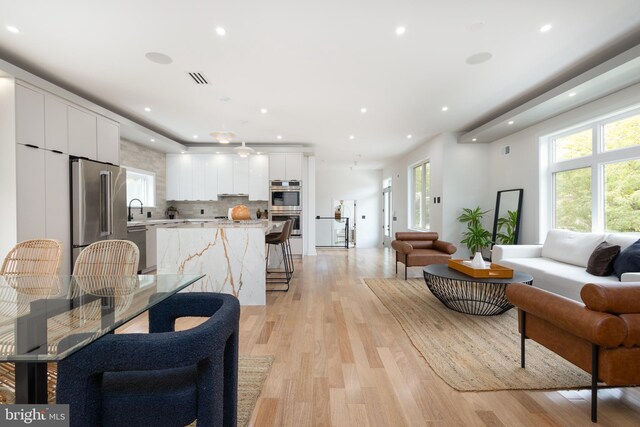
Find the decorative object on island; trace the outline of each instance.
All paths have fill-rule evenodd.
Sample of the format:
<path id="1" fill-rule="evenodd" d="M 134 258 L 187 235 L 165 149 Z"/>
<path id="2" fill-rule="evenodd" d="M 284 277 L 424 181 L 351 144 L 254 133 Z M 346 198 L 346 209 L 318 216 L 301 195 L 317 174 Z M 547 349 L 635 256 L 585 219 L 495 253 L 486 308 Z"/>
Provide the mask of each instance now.
<path id="1" fill-rule="evenodd" d="M 510 190 L 497 191 L 495 214 L 492 239 L 492 244 L 510 245 L 514 245 L 518 243 L 518 239 L 520 222 L 523 193 L 523 189 L 514 189 Z"/>
<path id="2" fill-rule="evenodd" d="M 179 214 L 179 211 L 173 206 L 169 206 L 166 211 L 165 213 L 169 219 L 174 219 L 177 214 Z"/>
<path id="3" fill-rule="evenodd" d="M 231 210 L 231 219 L 235 221 L 245 220 L 249 220 L 250 219 L 250 215 L 248 207 L 242 204 L 234 206 Z"/>
<path id="4" fill-rule="evenodd" d="M 490 211 L 482 211 L 478 205 L 475 209 L 463 208 L 463 213 L 457 218 L 459 222 L 467 225 L 467 231 L 463 232 L 464 239 L 460 242 L 466 244 L 471 254 L 482 251 L 482 249 L 491 246 L 491 234 L 484 227 L 481 222 L 485 214 Z"/>
<path id="5" fill-rule="evenodd" d="M 262 212 L 260 208 L 258 208 L 256 212 L 256 217 L 257 219 L 261 219 L 262 215 Z"/>

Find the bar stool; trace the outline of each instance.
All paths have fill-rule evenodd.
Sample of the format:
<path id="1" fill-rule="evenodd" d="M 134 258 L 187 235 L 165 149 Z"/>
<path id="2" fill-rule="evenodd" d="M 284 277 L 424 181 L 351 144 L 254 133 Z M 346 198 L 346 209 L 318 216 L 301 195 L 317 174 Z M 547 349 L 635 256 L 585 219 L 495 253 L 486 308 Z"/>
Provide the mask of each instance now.
<path id="1" fill-rule="evenodd" d="M 292 224 L 292 220 L 286 220 L 280 232 L 268 233 L 265 237 L 265 242 L 267 246 L 266 269 L 267 277 L 266 279 L 267 283 L 279 283 L 287 285 L 286 289 L 273 289 L 268 291 L 280 291 L 287 292 L 289 289 L 289 285 L 293 272 L 293 260 L 289 240 L 291 234 Z M 282 255 L 284 270 L 270 270 L 268 269 L 270 246 L 273 245 L 279 245 Z"/>

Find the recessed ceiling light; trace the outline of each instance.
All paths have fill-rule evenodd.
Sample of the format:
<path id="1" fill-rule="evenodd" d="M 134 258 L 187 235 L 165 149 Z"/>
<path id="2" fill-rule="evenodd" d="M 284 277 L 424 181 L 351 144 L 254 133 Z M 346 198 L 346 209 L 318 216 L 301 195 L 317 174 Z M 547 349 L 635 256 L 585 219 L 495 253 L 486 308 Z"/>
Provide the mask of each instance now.
<path id="1" fill-rule="evenodd" d="M 488 52 L 481 52 L 473 55 L 472 55 L 465 60 L 466 63 L 470 65 L 475 65 L 483 63 L 488 61 L 492 58 L 492 54 Z"/>
<path id="2" fill-rule="evenodd" d="M 185 154 L 186 152 L 185 151 L 181 151 L 181 154 Z"/>
<path id="3" fill-rule="evenodd" d="M 550 24 L 546 24 L 542 26 L 539 31 L 543 33 L 547 32 L 552 29 L 552 25 Z"/>
<path id="4" fill-rule="evenodd" d="M 477 138 L 472 138 L 472 142 L 476 142 L 477 140 Z"/>
<path id="5" fill-rule="evenodd" d="M 445 112 L 448 111 L 449 108 L 447 106 L 443 106 L 441 109 L 441 111 Z"/>
<path id="6" fill-rule="evenodd" d="M 364 114 L 365 113 L 367 112 L 367 108 L 364 107 L 360 109 L 360 112 Z"/>
<path id="7" fill-rule="evenodd" d="M 279 140 L 283 139 L 282 138 L 282 135 L 277 135 L 276 139 L 277 138 Z"/>
<path id="8" fill-rule="evenodd" d="M 576 95 L 578 93 L 574 92 L 572 92 L 567 95 L 570 97 L 572 97 Z"/>
<path id="9" fill-rule="evenodd" d="M 514 124 L 514 121 L 512 120 L 508 122 L 508 125 L 510 125 Z"/>
<path id="10" fill-rule="evenodd" d="M 411 139 L 412 138 L 412 134 L 408 134 L 407 137 L 407 139 Z"/>
<path id="11" fill-rule="evenodd" d="M 193 135 L 194 140 L 195 139 L 198 139 L 198 135 Z"/>
<path id="12" fill-rule="evenodd" d="M 9 25 L 9 26 L 6 27 L 7 31 L 8 31 L 15 34 L 20 33 L 20 31 L 17 27 Z"/>
<path id="13" fill-rule="evenodd" d="M 151 112 L 151 108 L 147 107 L 146 107 L 143 109 L 147 112 Z"/>
<path id="14" fill-rule="evenodd" d="M 223 96 L 225 97 L 221 97 L 220 96 L 219 101 L 223 102 L 227 102 L 231 100 L 231 98 L 227 96 Z"/>
<path id="15" fill-rule="evenodd" d="M 405 34 L 406 30 L 407 29 L 403 26 L 398 26 L 395 31 L 397 35 L 401 35 Z"/>
<path id="16" fill-rule="evenodd" d="M 261 152 L 256 152 L 257 155 L 261 155 L 263 153 Z"/>
<path id="17" fill-rule="evenodd" d="M 220 154 L 222 152 L 216 151 L 216 154 Z"/>
<path id="18" fill-rule="evenodd" d="M 155 142 L 155 140 L 156 139 L 152 138 L 151 137 L 150 142 Z"/>
<path id="19" fill-rule="evenodd" d="M 220 36 L 224 36 L 226 35 L 226 31 L 225 28 L 221 27 L 216 27 L 215 32 Z"/>
<path id="20" fill-rule="evenodd" d="M 169 64 L 173 62 L 172 58 L 165 54 L 158 52 L 148 52 L 144 55 L 148 60 L 157 64 L 161 64 L 164 65 Z"/>
<path id="21" fill-rule="evenodd" d="M 351 140 L 355 139 L 355 136 L 354 135 L 350 135 L 349 138 Z"/>
<path id="22" fill-rule="evenodd" d="M 269 111 L 265 108 L 261 108 L 260 112 L 263 114 L 265 114 Z"/>

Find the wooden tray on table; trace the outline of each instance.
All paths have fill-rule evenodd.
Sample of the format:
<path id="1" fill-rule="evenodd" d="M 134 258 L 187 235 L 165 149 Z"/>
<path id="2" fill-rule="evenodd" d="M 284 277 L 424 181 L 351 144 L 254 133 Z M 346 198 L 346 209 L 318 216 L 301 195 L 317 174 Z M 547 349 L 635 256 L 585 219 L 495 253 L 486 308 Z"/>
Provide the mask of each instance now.
<path id="1" fill-rule="evenodd" d="M 464 264 L 463 262 L 468 260 L 458 259 L 450 259 L 448 262 L 448 267 L 474 278 L 513 278 L 514 270 L 495 263 L 491 263 L 491 267 L 487 269 L 475 269 L 470 266 Z"/>

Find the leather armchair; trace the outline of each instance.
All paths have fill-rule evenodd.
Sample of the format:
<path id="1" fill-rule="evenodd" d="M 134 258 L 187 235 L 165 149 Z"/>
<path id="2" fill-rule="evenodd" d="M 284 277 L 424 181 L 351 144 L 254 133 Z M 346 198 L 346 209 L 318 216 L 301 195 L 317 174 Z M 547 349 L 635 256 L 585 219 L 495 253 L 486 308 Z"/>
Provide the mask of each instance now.
<path id="1" fill-rule="evenodd" d="M 586 284 L 581 290 L 580 294 L 584 304 L 569 299 L 535 287 L 516 283 L 507 285 L 506 294 L 509 301 L 519 309 L 519 330 L 521 334 L 521 367 L 525 368 L 525 339 L 532 339 L 571 362 L 592 375 L 591 418 L 593 422 L 597 422 L 597 400 L 598 380 L 608 385 L 617 386 L 640 384 L 640 283 L 608 285 Z"/>
<path id="2" fill-rule="evenodd" d="M 70 404 L 70 426 L 169 426 L 186 425 L 197 419 L 197 426 L 236 426 L 237 410 L 238 331 L 240 308 L 238 300 L 233 295 L 193 292 L 173 295 L 149 309 L 149 334 L 109 334 L 58 362 L 57 403 Z M 191 317 L 210 317 L 199 326 L 183 331 L 174 331 L 176 318 Z M 74 335 L 60 342 L 62 347 L 73 345 Z"/>
<path id="3" fill-rule="evenodd" d="M 396 252 L 396 275 L 397 273 L 397 263 L 400 262 L 405 265 L 405 281 L 407 278 L 407 267 L 446 263 L 456 251 L 457 247 L 451 243 L 440 240 L 438 240 L 438 232 L 395 232 L 396 240 L 392 241 L 391 246 Z"/>

